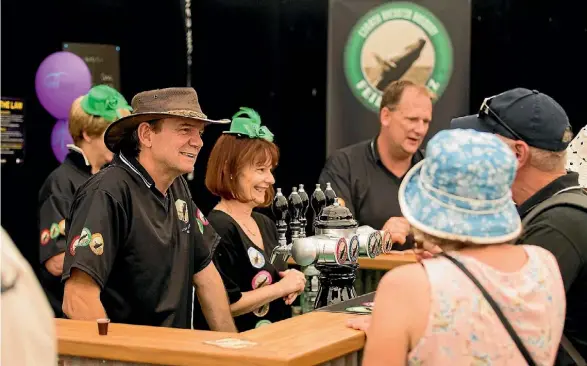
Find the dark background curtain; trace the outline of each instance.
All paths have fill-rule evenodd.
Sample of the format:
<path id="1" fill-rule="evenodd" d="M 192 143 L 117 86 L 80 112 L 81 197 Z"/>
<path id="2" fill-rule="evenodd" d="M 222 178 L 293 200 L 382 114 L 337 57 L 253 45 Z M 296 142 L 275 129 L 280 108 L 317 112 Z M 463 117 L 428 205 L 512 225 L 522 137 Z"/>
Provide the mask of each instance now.
<path id="1" fill-rule="evenodd" d="M 264 122 L 274 133 L 282 154 L 276 174 L 277 185 L 289 196 L 291 187 L 303 182 L 311 194 L 325 159 L 327 26 L 328 0 L 192 0 L 193 61 L 192 84 L 199 93 L 204 112 L 214 118 L 229 118 L 242 106 L 252 107 L 260 113 Z M 7 0 L 2 3 L 2 67 L 1 96 L 24 98 L 26 103 L 26 148 L 25 165 L 18 167 L 1 167 L 1 222 L 28 260 L 36 265 L 38 258 L 39 234 L 36 227 L 38 189 L 46 177 L 58 164 L 51 151 L 50 134 L 55 120 L 42 107 L 35 96 L 34 81 L 36 69 L 46 56 L 61 49 L 62 42 L 102 43 L 120 46 L 121 91 L 129 101 L 139 90 L 186 85 L 185 35 L 180 1 L 99 0 L 28 1 Z M 472 18 L 470 110 L 475 111 L 484 97 L 518 86 L 537 89 L 554 97 L 566 109 L 576 131 L 587 122 L 581 110 L 584 106 L 583 86 L 587 84 L 585 49 L 587 45 L 587 2 L 566 0 L 556 2 L 540 0 L 473 0 Z M 207 213 L 217 200 L 207 192 L 203 183 L 208 154 L 221 130 L 209 127 L 204 138 L 205 146 L 197 161 L 194 180 L 190 182 L 196 203 Z"/>

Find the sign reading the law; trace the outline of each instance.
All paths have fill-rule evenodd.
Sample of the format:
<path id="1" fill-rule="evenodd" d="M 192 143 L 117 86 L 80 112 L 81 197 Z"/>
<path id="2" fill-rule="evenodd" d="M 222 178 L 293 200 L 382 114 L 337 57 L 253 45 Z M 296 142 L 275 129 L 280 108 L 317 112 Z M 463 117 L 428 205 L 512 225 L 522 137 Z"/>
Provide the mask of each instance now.
<path id="1" fill-rule="evenodd" d="M 92 75 L 92 85 L 104 84 L 108 85 L 120 91 L 120 64 L 119 57 L 120 47 L 113 45 L 74 43 L 67 42 L 63 44 L 63 50 L 74 53 L 85 61 Z"/>
<path id="2" fill-rule="evenodd" d="M 24 163 L 24 144 L 25 140 L 24 121 L 24 100 L 17 98 L 1 97 L 1 115 L 0 119 L 1 125 L 0 129 L 1 143 L 1 156 L 0 160 L 2 164 L 10 163 L 16 164 L 20 164 Z"/>
<path id="3" fill-rule="evenodd" d="M 328 105 L 327 150 L 329 154 L 339 148 L 374 137 L 379 131 L 379 110 L 384 89 L 395 80 L 406 79 L 426 86 L 436 98 L 433 114 L 433 121 L 428 134 L 428 138 L 441 129 L 447 128 L 452 117 L 468 113 L 469 66 L 470 0 L 450 0 L 446 1 L 422 0 L 416 2 L 395 1 L 387 2 L 372 0 L 331 0 L 329 16 Z"/>

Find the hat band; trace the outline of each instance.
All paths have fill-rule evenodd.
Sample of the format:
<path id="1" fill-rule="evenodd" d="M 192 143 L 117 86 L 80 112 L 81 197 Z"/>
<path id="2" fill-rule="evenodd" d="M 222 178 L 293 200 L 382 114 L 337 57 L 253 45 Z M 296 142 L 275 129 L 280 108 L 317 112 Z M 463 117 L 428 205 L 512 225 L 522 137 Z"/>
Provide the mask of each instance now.
<path id="1" fill-rule="evenodd" d="M 174 115 L 182 117 L 194 118 L 201 119 L 207 119 L 207 116 L 203 113 L 198 111 L 181 109 L 177 110 L 154 111 L 145 111 L 145 112 L 135 109 L 135 114 L 163 114 Z"/>
<path id="2" fill-rule="evenodd" d="M 448 209 L 463 212 L 469 214 L 492 214 L 500 212 L 503 207 L 511 200 L 511 190 L 506 195 L 495 200 L 474 199 L 470 198 L 457 196 L 453 194 L 439 190 L 431 184 L 427 182 L 428 180 L 425 171 L 425 166 L 424 164 L 420 172 L 420 179 L 417 180 L 418 185 L 423 194 L 440 205 Z"/>

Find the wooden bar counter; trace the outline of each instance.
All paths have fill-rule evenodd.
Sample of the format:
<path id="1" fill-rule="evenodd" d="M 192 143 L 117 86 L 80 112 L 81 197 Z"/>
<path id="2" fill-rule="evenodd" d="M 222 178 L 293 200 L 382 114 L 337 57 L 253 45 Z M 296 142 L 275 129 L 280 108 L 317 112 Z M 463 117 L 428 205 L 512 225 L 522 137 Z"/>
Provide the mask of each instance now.
<path id="1" fill-rule="evenodd" d="M 265 365 L 269 366 L 288 365 L 325 365 L 355 366 L 360 364 L 360 356 L 365 340 L 364 332 L 346 328 L 346 320 L 358 315 L 316 311 L 241 333 L 226 333 L 153 327 L 137 326 L 113 323 L 109 325 L 107 336 L 99 336 L 96 322 L 56 319 L 59 358 L 61 365 L 124 365 L 135 364 L 192 365 Z M 227 349 L 204 343 L 225 338 L 234 338 L 257 343 L 240 349 Z"/>
<path id="2" fill-rule="evenodd" d="M 405 252 L 401 252 L 385 254 L 380 255 L 374 258 L 369 258 L 359 257 L 358 261 L 359 263 L 359 269 L 378 270 L 390 270 L 401 265 L 412 263 L 416 262 L 415 254 L 411 251 L 407 251 Z M 294 265 L 296 264 L 290 256 L 288 263 Z"/>

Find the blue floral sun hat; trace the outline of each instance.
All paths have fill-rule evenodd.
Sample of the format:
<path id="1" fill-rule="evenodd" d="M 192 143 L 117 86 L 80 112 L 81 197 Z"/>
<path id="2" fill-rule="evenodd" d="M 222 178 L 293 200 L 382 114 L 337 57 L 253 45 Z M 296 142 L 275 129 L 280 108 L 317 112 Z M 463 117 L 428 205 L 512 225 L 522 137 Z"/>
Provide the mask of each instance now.
<path id="1" fill-rule="evenodd" d="M 493 134 L 461 129 L 439 131 L 429 142 L 426 149 L 426 157 L 408 172 L 402 182 L 399 192 L 399 202 L 402 213 L 412 226 L 428 234 L 441 238 L 478 244 L 493 244 L 507 242 L 517 237 L 521 231 L 521 220 L 511 196 L 511 186 L 515 177 L 517 166 L 517 159 L 508 146 Z"/>

